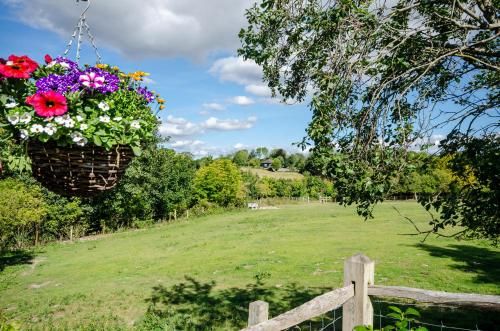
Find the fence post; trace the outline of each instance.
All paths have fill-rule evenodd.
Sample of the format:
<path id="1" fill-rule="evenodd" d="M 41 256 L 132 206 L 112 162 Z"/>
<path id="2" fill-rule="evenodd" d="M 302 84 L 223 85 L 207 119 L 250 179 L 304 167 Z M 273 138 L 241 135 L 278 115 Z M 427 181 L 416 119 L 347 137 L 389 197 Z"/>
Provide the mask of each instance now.
<path id="1" fill-rule="evenodd" d="M 260 301 L 255 301 L 250 303 L 249 307 L 249 311 L 248 326 L 253 326 L 268 320 L 269 314 L 268 316 L 269 305 L 267 302 L 259 300 Z"/>
<path id="2" fill-rule="evenodd" d="M 342 330 L 347 331 L 351 331 L 355 326 L 362 325 L 373 325 L 373 308 L 368 293 L 368 285 L 374 285 L 374 262 L 360 252 L 345 261 L 344 266 L 344 286 L 354 284 L 354 297 L 349 300 L 343 305 Z"/>

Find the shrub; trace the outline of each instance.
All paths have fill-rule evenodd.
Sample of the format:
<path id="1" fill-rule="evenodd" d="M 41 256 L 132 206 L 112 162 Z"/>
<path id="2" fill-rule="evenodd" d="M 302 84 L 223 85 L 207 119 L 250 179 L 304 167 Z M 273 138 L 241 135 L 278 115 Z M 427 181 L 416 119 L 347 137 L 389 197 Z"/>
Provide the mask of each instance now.
<path id="1" fill-rule="evenodd" d="M 40 189 L 28 188 L 22 181 L 15 179 L 0 180 L 0 251 L 11 248 L 18 249 L 23 247 L 29 245 L 28 239 L 35 233 L 38 233 L 40 225 L 47 213 L 47 206 L 43 199 Z"/>
<path id="2" fill-rule="evenodd" d="M 215 203 L 223 207 L 240 205 L 242 203 L 244 196 L 244 191 L 242 177 L 236 165 L 228 159 L 219 159 L 208 165 L 202 167 L 197 171 L 194 182 L 194 193 L 196 201 L 200 201 L 204 200 Z"/>

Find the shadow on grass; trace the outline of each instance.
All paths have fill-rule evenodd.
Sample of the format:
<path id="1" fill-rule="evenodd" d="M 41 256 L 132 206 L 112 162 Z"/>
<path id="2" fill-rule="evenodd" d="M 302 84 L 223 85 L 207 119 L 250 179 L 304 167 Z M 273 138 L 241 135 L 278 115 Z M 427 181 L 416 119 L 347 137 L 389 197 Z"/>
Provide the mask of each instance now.
<path id="1" fill-rule="evenodd" d="M 6 267 L 23 264 L 31 264 L 32 260 L 35 256 L 33 252 L 29 251 L 21 250 L 16 251 L 12 251 L 0 253 L 0 272 L 4 270 Z"/>
<path id="2" fill-rule="evenodd" d="M 154 287 L 152 295 L 146 301 L 149 305 L 147 312 L 143 318 L 135 324 L 135 330 L 237 330 L 246 326 L 248 317 L 248 306 L 251 301 L 263 300 L 269 303 L 270 318 L 292 309 L 331 289 L 325 288 L 306 288 L 291 284 L 279 288 L 271 286 L 267 286 L 259 279 L 254 283 L 242 288 L 230 288 L 224 289 L 216 288 L 216 282 L 201 282 L 193 278 L 187 277 L 185 281 L 170 287 L 158 286 Z M 449 328 L 440 328 L 441 325 L 466 330 L 497 330 L 500 323 L 500 314 L 496 310 L 451 307 L 431 305 L 419 305 L 415 308 L 422 314 L 419 320 L 436 326 L 424 325 L 429 330 L 449 330 Z M 403 309 L 414 306 L 414 302 L 401 300 L 390 300 L 372 297 L 375 314 L 374 323 L 375 328 L 395 323 L 390 318 L 377 316 L 379 314 L 386 316 L 390 311 L 389 306 L 397 306 Z M 341 330 L 341 320 L 336 321 L 334 329 L 333 323 L 335 316 L 329 313 L 290 329 L 291 330 Z M 341 316 L 341 309 L 338 309 L 336 317 Z M 329 323 L 328 329 L 323 327 Z"/>
<path id="3" fill-rule="evenodd" d="M 254 283 L 241 288 L 215 289 L 216 283 L 212 281 L 207 283 L 200 282 L 187 276 L 186 281 L 168 288 L 161 286 L 154 287 L 152 296 L 146 300 L 149 304 L 148 310 L 138 329 L 152 330 L 233 330 L 245 327 L 248 319 L 248 306 L 251 301 L 264 300 L 270 304 L 270 316 L 276 316 L 306 302 L 314 297 L 330 290 L 326 288 L 305 288 L 292 284 L 281 287 L 268 287 L 259 279 Z"/>
<path id="4" fill-rule="evenodd" d="M 453 245 L 446 247 L 442 247 L 425 244 L 417 244 L 416 247 L 429 252 L 431 256 L 449 258 L 458 263 L 451 265 L 452 268 L 460 270 L 464 272 L 475 273 L 474 283 L 485 283 L 500 284 L 500 253 L 484 247 L 477 247 L 465 245 Z"/>

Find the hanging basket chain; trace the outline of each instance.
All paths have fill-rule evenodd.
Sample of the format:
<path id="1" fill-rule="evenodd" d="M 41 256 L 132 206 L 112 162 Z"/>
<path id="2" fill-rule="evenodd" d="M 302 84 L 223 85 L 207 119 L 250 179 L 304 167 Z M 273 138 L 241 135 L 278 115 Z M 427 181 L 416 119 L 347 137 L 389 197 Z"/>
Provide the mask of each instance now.
<path id="1" fill-rule="evenodd" d="M 101 56 L 96 45 L 94 36 L 92 34 L 89 26 L 86 20 L 86 13 L 90 7 L 90 0 L 77 0 L 77 4 L 80 1 L 87 2 L 87 6 L 81 14 L 78 22 L 63 54 L 66 56 L 69 52 L 75 39 L 77 40 L 76 59 L 77 64 L 80 58 L 80 53 L 84 30 L 85 30 L 87 36 L 93 48 L 97 58 L 97 63 L 101 63 Z"/>

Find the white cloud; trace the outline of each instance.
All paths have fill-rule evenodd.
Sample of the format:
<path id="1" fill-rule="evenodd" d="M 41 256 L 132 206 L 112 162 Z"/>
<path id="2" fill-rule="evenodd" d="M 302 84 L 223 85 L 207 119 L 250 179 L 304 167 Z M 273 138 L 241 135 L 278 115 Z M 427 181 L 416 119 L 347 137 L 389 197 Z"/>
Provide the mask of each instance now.
<path id="1" fill-rule="evenodd" d="M 200 59 L 213 52 L 222 51 L 233 51 L 239 44 L 237 35 L 240 28 L 247 24 L 243 12 L 253 4 L 254 0 L 213 0 L 209 1 L 189 0 L 150 0 L 146 1 L 126 0 L 108 0 L 104 1 L 93 1 L 87 14 L 92 33 L 97 39 L 98 46 L 111 47 L 128 56 L 139 58 L 150 57 L 185 57 Z M 4 0 L 3 2 L 11 9 L 17 19 L 31 26 L 53 31 L 64 37 L 69 38 L 86 3 L 82 2 L 77 6 L 74 1 L 48 0 Z"/>
<path id="2" fill-rule="evenodd" d="M 173 148 L 186 148 L 204 145 L 205 144 L 203 141 L 197 140 L 179 140 L 175 141 L 169 142 L 169 145 Z"/>
<path id="3" fill-rule="evenodd" d="M 204 103 L 203 106 L 205 108 L 218 111 L 224 110 L 225 108 L 224 106 L 218 103 L 213 102 L 211 103 Z"/>
<path id="4" fill-rule="evenodd" d="M 241 143 L 238 143 L 234 145 L 234 149 L 238 150 L 241 149 L 245 148 L 247 146 Z"/>
<path id="5" fill-rule="evenodd" d="M 159 133 L 166 136 L 186 136 L 195 134 L 200 133 L 201 129 L 199 125 L 191 122 L 183 118 L 177 118 L 169 115 L 164 123 L 160 126 Z"/>
<path id="6" fill-rule="evenodd" d="M 211 117 L 203 123 L 203 127 L 210 130 L 223 131 L 243 130 L 252 128 L 256 122 L 257 118 L 253 116 L 245 120 L 229 119 L 221 120 L 214 117 Z"/>
<path id="7" fill-rule="evenodd" d="M 244 120 L 234 119 L 219 119 L 215 117 L 211 117 L 204 121 L 199 123 L 195 123 L 182 118 L 169 115 L 164 123 L 160 126 L 159 133 L 162 135 L 176 137 L 191 136 L 204 133 L 208 131 L 236 131 L 249 129 L 253 127 L 257 120 L 257 117 L 251 116 Z M 187 142 L 185 140 L 180 142 Z"/>
<path id="8" fill-rule="evenodd" d="M 234 82 L 241 85 L 254 84 L 259 84 L 262 80 L 262 69 L 252 60 L 245 60 L 240 57 L 227 57 L 215 61 L 209 70 L 211 74 L 218 77 L 222 81 L 227 81 Z"/>
<path id="9" fill-rule="evenodd" d="M 252 99 L 246 96 L 236 96 L 228 100 L 228 102 L 238 105 L 245 106 L 251 105 L 255 103 L 256 102 Z"/>
<path id="10" fill-rule="evenodd" d="M 269 98 L 272 96 L 271 90 L 267 85 L 263 84 L 251 84 L 246 86 L 245 87 L 245 91 L 249 93 L 253 94 L 257 96 Z"/>

